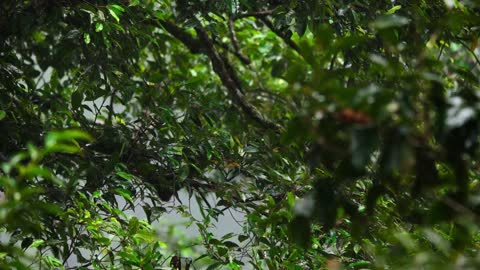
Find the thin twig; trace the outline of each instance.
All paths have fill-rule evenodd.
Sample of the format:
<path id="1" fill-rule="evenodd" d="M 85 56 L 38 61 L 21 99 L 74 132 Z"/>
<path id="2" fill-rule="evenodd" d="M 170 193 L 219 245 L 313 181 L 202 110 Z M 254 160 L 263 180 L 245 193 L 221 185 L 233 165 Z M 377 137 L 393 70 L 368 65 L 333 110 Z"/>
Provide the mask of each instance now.
<path id="1" fill-rule="evenodd" d="M 441 47 L 437 57 L 437 61 L 440 60 L 441 57 L 443 53 L 444 49 L 446 45 L 446 43 L 444 42 Z"/>
<path id="2" fill-rule="evenodd" d="M 476 62 L 477 65 L 480 65 L 480 60 L 476 55 L 474 51 L 475 50 L 473 50 L 463 41 L 459 39 L 458 38 L 458 42 L 466 49 L 467 49 L 474 58 Z"/>

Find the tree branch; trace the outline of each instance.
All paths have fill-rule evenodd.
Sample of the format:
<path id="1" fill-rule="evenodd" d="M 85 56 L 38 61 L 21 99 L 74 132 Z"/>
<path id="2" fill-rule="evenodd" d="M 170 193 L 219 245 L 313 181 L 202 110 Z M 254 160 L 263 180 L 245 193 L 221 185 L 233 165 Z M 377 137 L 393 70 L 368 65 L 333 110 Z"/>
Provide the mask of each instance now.
<path id="1" fill-rule="evenodd" d="M 198 36 L 198 39 L 194 37 L 181 28 L 171 22 L 163 20 L 158 20 L 156 24 L 158 27 L 158 24 L 173 36 L 179 40 L 193 53 L 205 53 L 210 59 L 214 70 L 220 78 L 232 98 L 247 115 L 249 117 L 265 128 L 273 129 L 278 132 L 281 128 L 281 126 L 264 117 L 256 108 L 256 107 L 249 103 L 242 91 L 240 81 L 237 77 L 232 66 L 229 62 L 226 57 L 220 55 L 216 49 L 212 40 L 206 32 L 204 28 L 200 26 L 195 28 Z"/>
<path id="2" fill-rule="evenodd" d="M 232 54 L 240 60 L 244 65 L 248 65 L 251 64 L 251 60 L 246 56 L 236 51 L 230 47 L 228 45 L 216 40 L 213 40 L 214 43 L 222 48 L 228 52 Z"/>
<path id="3" fill-rule="evenodd" d="M 240 59 L 247 59 L 247 60 L 250 64 L 250 59 L 244 55 L 242 54 L 241 50 L 236 34 L 234 26 L 234 20 L 233 18 L 229 18 L 228 23 L 229 33 L 230 31 L 230 37 L 232 41 L 236 54 L 238 55 Z"/>
<path id="4" fill-rule="evenodd" d="M 282 128 L 277 124 L 263 117 L 261 113 L 252 105 L 247 101 L 245 96 L 242 92 L 240 86 L 233 76 L 233 69 L 226 59 L 220 55 L 215 48 L 213 43 L 209 36 L 203 27 L 200 26 L 195 28 L 196 31 L 199 38 L 206 50 L 206 53 L 209 57 L 212 63 L 212 66 L 214 70 L 220 78 L 222 82 L 234 100 L 248 116 L 266 128 L 275 129 L 273 130 L 278 131 Z"/>
<path id="5" fill-rule="evenodd" d="M 300 49 L 296 43 L 292 40 L 284 35 L 279 31 L 274 26 L 272 22 L 266 18 L 262 17 L 258 18 L 273 32 L 283 40 L 286 44 L 299 53 L 300 53 Z"/>
<path id="6" fill-rule="evenodd" d="M 199 40 L 195 38 L 184 30 L 173 23 L 165 20 L 160 20 L 154 25 L 158 26 L 159 23 L 161 27 L 162 27 L 169 33 L 177 39 L 181 41 L 190 51 L 191 53 L 196 54 L 201 53 L 205 53 L 204 48 Z"/>
<path id="7" fill-rule="evenodd" d="M 230 32 L 230 36 L 234 47 L 236 51 L 240 51 L 240 48 L 238 40 L 236 36 L 235 30 L 234 27 L 234 22 L 233 18 L 230 18 L 228 21 L 228 27 Z"/>
<path id="8" fill-rule="evenodd" d="M 293 49 L 298 52 L 300 51 L 298 45 L 292 40 L 284 35 L 274 27 L 273 23 L 266 17 L 274 13 L 274 10 L 263 10 L 265 11 L 247 12 L 249 13 L 238 14 L 231 18 L 232 21 L 239 19 L 249 17 L 254 17 L 258 19 L 264 23 L 267 27 L 279 37 L 289 46 Z M 235 42 L 232 36 L 232 40 L 235 46 Z M 230 27 L 230 20 L 229 22 L 229 29 Z M 232 33 L 232 30 L 229 31 Z"/>

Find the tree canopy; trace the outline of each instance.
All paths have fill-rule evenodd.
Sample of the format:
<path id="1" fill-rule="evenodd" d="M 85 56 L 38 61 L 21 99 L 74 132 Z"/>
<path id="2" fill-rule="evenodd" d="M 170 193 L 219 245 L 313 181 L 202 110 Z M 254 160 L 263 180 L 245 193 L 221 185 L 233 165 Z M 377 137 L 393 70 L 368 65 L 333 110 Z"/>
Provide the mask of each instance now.
<path id="1" fill-rule="evenodd" d="M 358 0 L 297 1 L 291 0 L 22 0 L 0 1 L 0 188 L 5 196 L 0 205 L 0 269 L 15 269 L 193 269 L 478 269 L 480 265 L 480 171 L 478 141 L 480 129 L 480 3 L 467 0 L 376 1 Z M 155 224 L 171 209 L 191 218 L 191 226 L 197 227 L 202 237 L 193 240 L 157 234 Z M 216 237 L 212 223 L 231 209 L 244 213 L 243 231 Z M 190 215 L 187 204 L 168 205 L 183 189 L 201 205 L 201 220 Z M 146 219 L 137 218 L 131 211 L 143 209 Z M 205 197 L 215 193 L 214 205 Z"/>

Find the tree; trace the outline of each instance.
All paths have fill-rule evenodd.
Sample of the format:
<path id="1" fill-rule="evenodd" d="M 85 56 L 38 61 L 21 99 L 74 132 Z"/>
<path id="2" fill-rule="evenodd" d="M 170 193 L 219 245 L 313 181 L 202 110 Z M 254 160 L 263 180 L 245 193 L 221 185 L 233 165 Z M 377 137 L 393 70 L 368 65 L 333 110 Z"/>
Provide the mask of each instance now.
<path id="1" fill-rule="evenodd" d="M 248 266 L 257 269 L 380 268 L 476 269 L 479 264 L 478 137 L 479 127 L 479 49 L 480 6 L 474 1 L 362 1 L 250 1 L 89 0 L 61 1 L 40 0 L 10 1 L 0 2 L 0 130 L 1 186 L 6 198 L 0 206 L 0 223 L 5 234 L 1 247 L 1 268 L 149 269 L 168 264 L 177 269 L 180 256 L 172 257 L 168 241 L 156 235 L 152 225 L 167 210 L 165 202 L 176 198 L 178 190 L 185 189 L 203 205 L 203 220 L 192 220 L 202 233 L 203 256 L 194 257 L 197 267 L 241 269 Z M 245 212 L 244 233 L 215 238 L 209 223 L 231 209 Z M 138 205 L 142 206 L 148 218 L 142 221 L 125 213 Z M 218 199 L 214 206 L 204 197 L 212 192 Z"/>

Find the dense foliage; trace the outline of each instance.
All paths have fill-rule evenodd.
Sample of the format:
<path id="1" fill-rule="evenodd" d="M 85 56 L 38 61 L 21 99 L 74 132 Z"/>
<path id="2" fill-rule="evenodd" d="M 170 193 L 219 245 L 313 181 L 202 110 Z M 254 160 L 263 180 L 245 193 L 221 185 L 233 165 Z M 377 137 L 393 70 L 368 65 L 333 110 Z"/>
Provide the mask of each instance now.
<path id="1" fill-rule="evenodd" d="M 466 0 L 377 1 L 357 0 L 306 1 L 272 0 L 69 0 L 0 0 L 0 187 L 5 197 L 0 204 L 0 269 L 154 269 L 159 267 L 225 269 L 478 269 L 480 265 L 480 193 L 478 137 L 480 130 L 480 47 L 480 3 Z M 199 240 L 184 239 L 174 234 L 159 234 L 155 229 L 165 212 L 174 210 L 185 214 L 202 234 Z M 243 232 L 215 237 L 213 222 L 230 210 L 244 213 Z M 183 189 L 201 205 L 201 220 L 190 215 L 187 203 L 171 205 Z M 146 220 L 131 214 L 142 208 Z M 206 197 L 211 193 L 217 197 L 213 205 Z"/>

